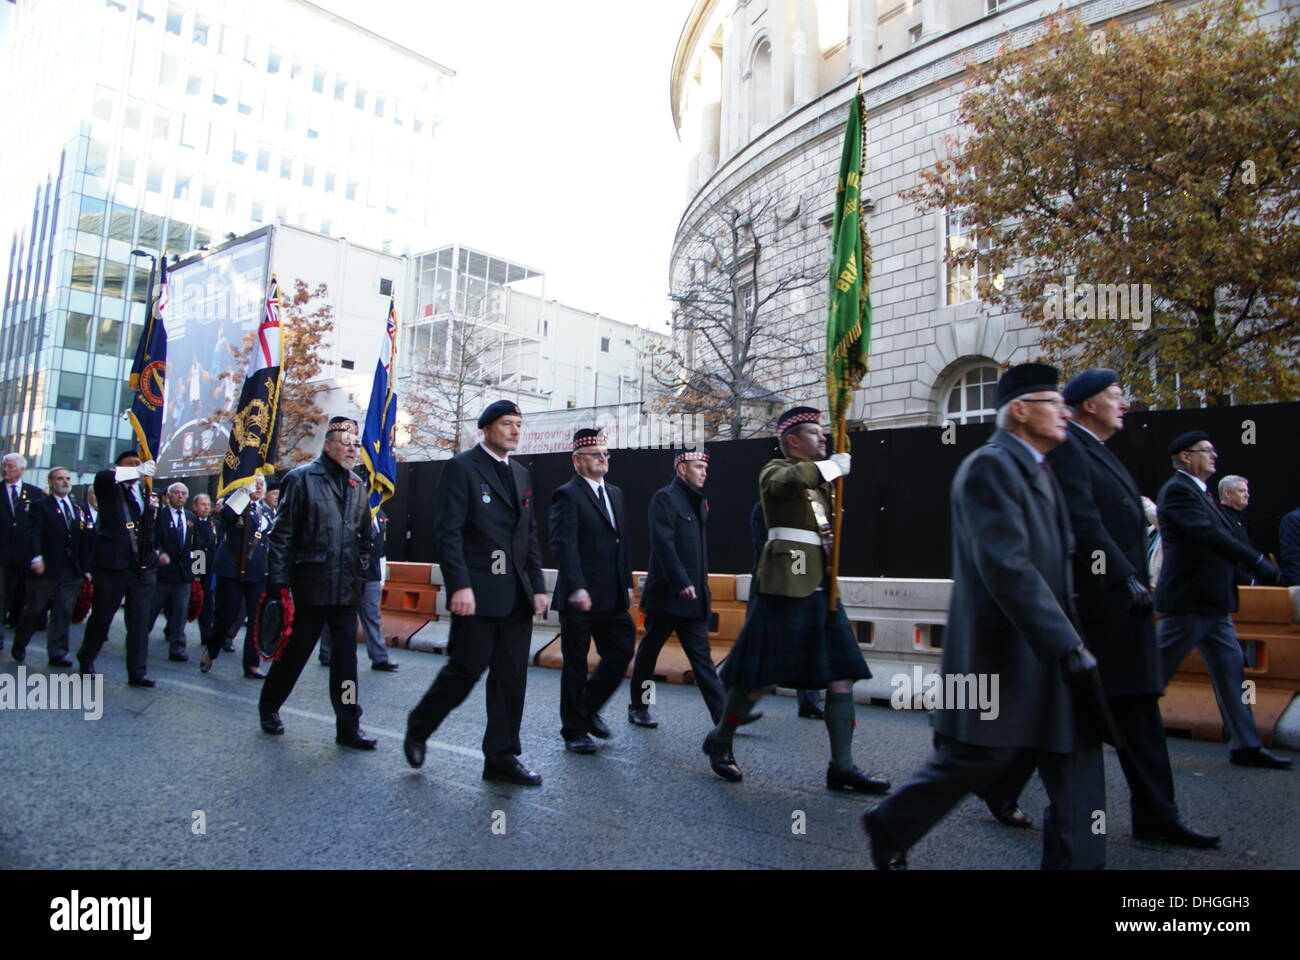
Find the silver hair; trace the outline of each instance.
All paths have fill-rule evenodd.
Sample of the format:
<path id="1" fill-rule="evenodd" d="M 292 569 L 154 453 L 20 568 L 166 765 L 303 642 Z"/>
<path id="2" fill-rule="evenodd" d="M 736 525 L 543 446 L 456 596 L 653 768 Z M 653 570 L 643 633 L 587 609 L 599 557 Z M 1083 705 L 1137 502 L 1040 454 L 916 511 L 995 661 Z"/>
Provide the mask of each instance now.
<path id="1" fill-rule="evenodd" d="M 1240 489 L 1248 483 L 1247 479 L 1238 475 L 1227 475 L 1221 479 L 1218 485 L 1218 491 L 1220 500 L 1222 500 L 1226 492 L 1230 491 L 1234 492 Z"/>
<path id="2" fill-rule="evenodd" d="M 1009 401 L 997 410 L 996 419 L 996 428 L 1004 430 L 1010 430 L 1013 419 L 1011 413 L 1011 404 L 1016 401 Z"/>
<path id="3" fill-rule="evenodd" d="M 211 499 L 208 494 L 204 493 L 198 493 L 193 496 L 193 501 L 196 505 L 200 499 L 211 503 Z"/>
<path id="4" fill-rule="evenodd" d="M 19 469 L 25 470 L 27 466 L 27 462 L 24 456 L 15 452 L 5 454 L 2 459 L 3 462 L 14 462 L 18 465 Z"/>
<path id="5" fill-rule="evenodd" d="M 174 490 L 178 488 L 183 489 L 188 496 L 189 489 L 184 483 L 179 482 L 175 482 L 167 488 L 167 493 L 170 494 Z"/>
<path id="6" fill-rule="evenodd" d="M 46 473 L 47 483 L 54 473 L 61 470 L 67 472 L 71 475 L 71 471 L 67 468 L 62 466 L 52 466 Z"/>

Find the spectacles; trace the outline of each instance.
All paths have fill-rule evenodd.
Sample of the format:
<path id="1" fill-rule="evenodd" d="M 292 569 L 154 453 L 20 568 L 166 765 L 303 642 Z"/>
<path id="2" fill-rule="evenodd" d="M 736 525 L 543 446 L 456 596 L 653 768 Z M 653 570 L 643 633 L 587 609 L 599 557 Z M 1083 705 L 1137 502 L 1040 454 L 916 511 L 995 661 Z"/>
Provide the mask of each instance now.
<path id="1" fill-rule="evenodd" d="M 1068 404 L 1062 401 L 1050 399 L 1037 399 L 1020 397 L 1016 399 L 1022 402 L 1031 403 L 1037 403 L 1050 404 L 1058 408 L 1068 408 Z"/>
<path id="2" fill-rule="evenodd" d="M 1190 448 L 1185 452 L 1194 453 L 1198 453 L 1213 454 L 1217 455 L 1217 451 L 1212 447 L 1207 448 Z"/>
<path id="3" fill-rule="evenodd" d="M 355 439 L 342 439 L 334 441 L 345 448 L 359 448 L 360 442 Z"/>
<path id="4" fill-rule="evenodd" d="M 612 453 L 586 452 L 580 452 L 575 455 L 607 461 L 612 460 Z"/>

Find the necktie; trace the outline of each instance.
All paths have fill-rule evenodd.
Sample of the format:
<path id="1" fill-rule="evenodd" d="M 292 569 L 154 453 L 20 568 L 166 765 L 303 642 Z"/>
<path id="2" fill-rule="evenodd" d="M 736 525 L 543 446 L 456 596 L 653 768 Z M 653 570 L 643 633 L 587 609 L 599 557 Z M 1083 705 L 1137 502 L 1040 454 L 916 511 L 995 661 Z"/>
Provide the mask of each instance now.
<path id="1" fill-rule="evenodd" d="M 69 507 L 66 499 L 59 499 L 57 502 L 60 508 L 60 512 L 67 527 L 71 529 L 72 523 L 72 519 L 70 515 Z"/>
<path id="2" fill-rule="evenodd" d="M 512 504 L 517 498 L 517 494 L 511 470 L 508 462 L 494 461 L 498 473 Z"/>
<path id="3" fill-rule="evenodd" d="M 9 503 L 11 512 L 16 514 L 17 510 L 16 511 L 18 500 L 18 489 L 17 485 L 11 485 L 9 488 Z"/>
<path id="4" fill-rule="evenodd" d="M 604 492 L 603 484 L 597 486 L 597 497 L 602 509 L 609 517 L 612 526 L 616 526 L 612 512 L 609 508 Z"/>

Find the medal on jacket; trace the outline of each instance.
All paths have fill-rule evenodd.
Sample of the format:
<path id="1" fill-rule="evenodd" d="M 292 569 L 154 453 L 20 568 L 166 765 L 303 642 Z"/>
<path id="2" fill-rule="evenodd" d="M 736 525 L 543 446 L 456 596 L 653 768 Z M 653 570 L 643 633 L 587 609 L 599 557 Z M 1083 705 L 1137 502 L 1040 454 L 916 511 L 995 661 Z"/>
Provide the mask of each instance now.
<path id="1" fill-rule="evenodd" d="M 826 511 L 825 506 L 817 490 L 809 488 L 806 492 L 818 527 L 818 533 L 820 537 L 825 555 L 828 559 L 832 551 L 832 529 Z"/>
<path id="2" fill-rule="evenodd" d="M 491 504 L 491 497 L 489 493 L 489 486 L 484 482 L 481 486 L 482 495 L 481 497 L 483 504 Z"/>

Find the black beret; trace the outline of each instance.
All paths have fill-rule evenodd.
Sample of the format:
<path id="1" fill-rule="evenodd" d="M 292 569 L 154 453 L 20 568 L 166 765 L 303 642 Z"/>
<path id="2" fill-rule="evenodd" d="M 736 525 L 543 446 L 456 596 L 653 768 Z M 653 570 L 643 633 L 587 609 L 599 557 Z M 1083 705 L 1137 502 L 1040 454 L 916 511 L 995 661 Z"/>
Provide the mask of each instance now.
<path id="1" fill-rule="evenodd" d="M 1099 368 L 1086 370 L 1078 374 L 1068 382 L 1062 392 L 1066 403 L 1071 405 L 1078 404 L 1104 390 L 1118 381 L 1118 375 L 1112 370 Z"/>
<path id="2" fill-rule="evenodd" d="M 1058 389 L 1059 372 L 1056 368 L 1049 365 L 1037 363 L 1023 363 L 1012 367 L 1003 374 L 997 383 L 996 407 L 1000 408 L 1012 400 L 1029 393 Z"/>
<path id="3" fill-rule="evenodd" d="M 584 428 L 576 431 L 573 438 L 572 450 L 576 451 L 585 446 L 602 445 L 606 443 L 606 438 L 600 430 L 589 428 Z"/>
<path id="4" fill-rule="evenodd" d="M 265 482 L 267 491 L 279 490 L 282 483 L 282 478 L 274 475 L 266 476 Z"/>
<path id="5" fill-rule="evenodd" d="M 517 415 L 522 417 L 522 412 L 514 402 L 506 400 L 498 400 L 488 405 L 483 411 L 478 419 L 477 426 L 482 429 L 501 417 L 508 415 Z"/>
<path id="6" fill-rule="evenodd" d="M 1180 435 L 1170 444 L 1167 451 L 1170 456 L 1174 456 L 1202 441 L 1210 441 L 1210 435 L 1203 431 L 1192 431 Z"/>
<path id="7" fill-rule="evenodd" d="M 807 422 L 819 422 L 821 418 L 821 412 L 815 408 L 808 406 L 796 406 L 782 413 L 777 422 L 776 436 L 779 441 L 791 429 Z"/>
<path id="8" fill-rule="evenodd" d="M 676 452 L 673 463 L 674 469 L 681 463 L 685 461 L 697 460 L 707 463 L 709 460 L 709 454 L 703 445 L 696 447 L 684 447 Z"/>

